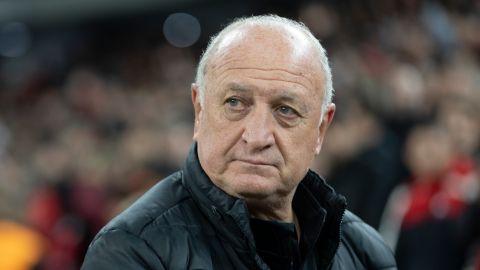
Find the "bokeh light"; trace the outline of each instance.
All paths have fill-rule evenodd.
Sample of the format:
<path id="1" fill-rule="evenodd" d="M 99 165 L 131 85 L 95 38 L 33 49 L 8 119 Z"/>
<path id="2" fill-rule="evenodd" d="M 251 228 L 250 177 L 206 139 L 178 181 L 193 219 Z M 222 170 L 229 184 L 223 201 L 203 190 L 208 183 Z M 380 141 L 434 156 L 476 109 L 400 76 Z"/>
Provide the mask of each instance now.
<path id="1" fill-rule="evenodd" d="M 183 48 L 188 47 L 192 45 L 199 39 L 201 31 L 201 27 L 199 21 L 193 16 L 189 14 L 185 13 L 175 13 L 168 16 L 164 23 L 163 28 L 163 32 L 165 37 L 170 44 L 176 47 Z"/>
<path id="2" fill-rule="evenodd" d="M 28 28 L 24 23 L 16 22 L 10 22 L 0 27 L 0 55 L 6 57 L 18 57 L 24 55 L 28 50 L 31 44 L 31 34 Z"/>

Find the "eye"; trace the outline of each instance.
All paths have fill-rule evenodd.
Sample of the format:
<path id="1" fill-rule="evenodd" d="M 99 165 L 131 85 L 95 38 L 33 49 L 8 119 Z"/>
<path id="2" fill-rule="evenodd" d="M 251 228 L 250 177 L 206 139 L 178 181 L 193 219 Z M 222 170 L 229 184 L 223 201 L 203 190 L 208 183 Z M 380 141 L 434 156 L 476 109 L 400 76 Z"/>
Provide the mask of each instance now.
<path id="1" fill-rule="evenodd" d="M 239 99 L 235 98 L 229 98 L 226 100 L 226 104 L 231 107 L 239 107 L 241 105 L 241 101 Z"/>
<path id="2" fill-rule="evenodd" d="M 277 112 L 281 115 L 285 117 L 290 118 L 299 116 L 297 112 L 292 108 L 288 106 L 284 105 L 277 107 Z"/>
<path id="3" fill-rule="evenodd" d="M 242 99 L 234 97 L 230 97 L 225 100 L 225 107 L 227 110 L 228 111 L 236 113 L 241 112 L 243 112 L 246 108 L 247 107 L 245 102 Z"/>
<path id="4" fill-rule="evenodd" d="M 283 125 L 289 127 L 297 125 L 301 119 L 302 118 L 303 118 L 301 114 L 296 110 L 289 106 L 285 105 L 281 105 L 277 107 L 276 106 L 275 113 L 277 118 L 282 124 Z"/>
<path id="5" fill-rule="evenodd" d="M 280 106 L 278 109 L 278 111 L 282 114 L 286 115 L 290 115 L 295 113 L 293 109 L 287 106 Z"/>
<path id="6" fill-rule="evenodd" d="M 236 97 L 230 97 L 224 100 L 224 107 L 225 115 L 228 119 L 233 121 L 235 120 L 239 120 L 248 113 L 248 103 L 244 100 L 240 98 Z"/>

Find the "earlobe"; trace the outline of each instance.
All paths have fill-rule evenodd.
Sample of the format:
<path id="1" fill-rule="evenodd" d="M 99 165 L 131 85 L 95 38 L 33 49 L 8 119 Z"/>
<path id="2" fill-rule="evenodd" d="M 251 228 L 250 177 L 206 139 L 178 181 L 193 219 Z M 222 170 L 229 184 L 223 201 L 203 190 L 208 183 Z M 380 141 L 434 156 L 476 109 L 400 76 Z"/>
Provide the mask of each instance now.
<path id="1" fill-rule="evenodd" d="M 315 153 L 317 156 L 320 152 L 322 147 L 326 132 L 332 121 L 334 116 L 336 107 L 334 103 L 330 103 L 327 107 L 325 111 L 319 127 L 319 135 L 317 141 L 317 143 L 315 149 Z"/>
<path id="2" fill-rule="evenodd" d="M 320 139 L 318 143 L 317 141 L 317 147 L 315 149 L 315 155 L 319 155 L 319 152 L 320 154 L 322 143 L 321 145 Z"/>
<path id="3" fill-rule="evenodd" d="M 196 139 L 200 124 L 201 114 L 202 109 L 200 99 L 199 86 L 194 83 L 192 83 L 191 87 L 191 91 L 192 103 L 194 108 L 195 118 L 194 128 L 193 139 L 196 140 Z"/>

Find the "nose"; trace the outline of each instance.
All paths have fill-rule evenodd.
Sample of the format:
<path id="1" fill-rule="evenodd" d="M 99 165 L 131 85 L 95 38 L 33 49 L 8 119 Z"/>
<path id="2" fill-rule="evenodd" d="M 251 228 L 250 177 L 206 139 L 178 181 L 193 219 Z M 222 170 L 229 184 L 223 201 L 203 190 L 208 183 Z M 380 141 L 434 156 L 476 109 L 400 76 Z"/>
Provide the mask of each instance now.
<path id="1" fill-rule="evenodd" d="M 274 130 L 275 126 L 275 120 L 269 108 L 256 107 L 245 119 L 244 125 L 244 130 L 242 136 L 242 140 L 246 143 L 250 150 L 256 151 L 263 150 L 272 146 L 275 142 Z"/>

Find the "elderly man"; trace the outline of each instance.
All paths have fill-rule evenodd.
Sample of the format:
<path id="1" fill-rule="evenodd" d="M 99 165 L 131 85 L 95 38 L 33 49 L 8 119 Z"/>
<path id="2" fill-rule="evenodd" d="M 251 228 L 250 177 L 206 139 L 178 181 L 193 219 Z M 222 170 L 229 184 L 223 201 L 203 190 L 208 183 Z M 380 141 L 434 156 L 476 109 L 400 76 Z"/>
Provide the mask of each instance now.
<path id="1" fill-rule="evenodd" d="M 324 49 L 305 26 L 293 21 L 275 16 L 258 16 L 235 21 L 213 38 L 201 59 L 197 73 L 196 83 L 192 85 L 192 99 L 195 110 L 194 143 L 183 169 L 161 181 L 128 209 L 109 223 L 94 239 L 85 258 L 83 269 L 396 269 L 395 262 L 391 253 L 376 232 L 345 209 L 345 199 L 333 191 L 309 166 L 320 151 L 327 129 L 334 116 L 335 106 L 331 101 L 333 91 L 330 70 Z"/>

